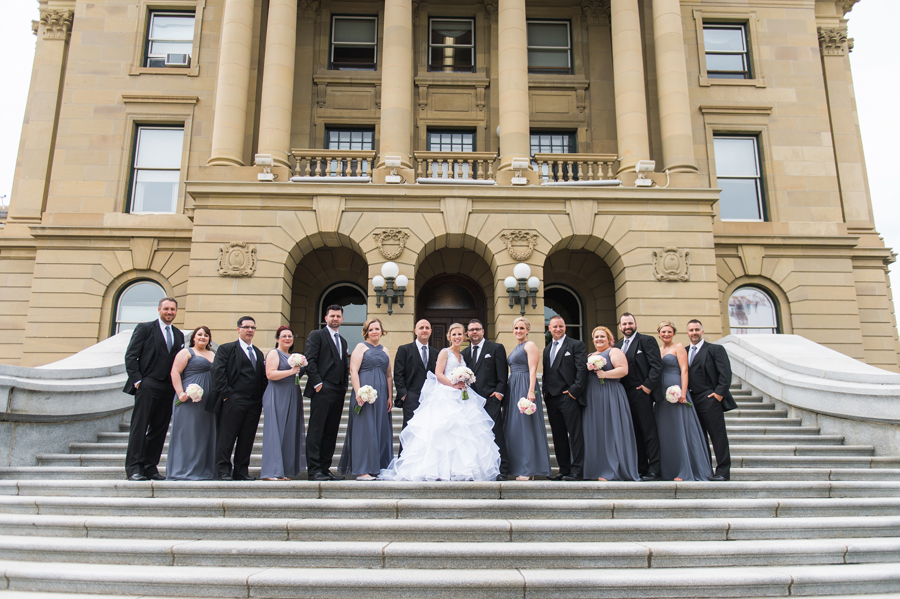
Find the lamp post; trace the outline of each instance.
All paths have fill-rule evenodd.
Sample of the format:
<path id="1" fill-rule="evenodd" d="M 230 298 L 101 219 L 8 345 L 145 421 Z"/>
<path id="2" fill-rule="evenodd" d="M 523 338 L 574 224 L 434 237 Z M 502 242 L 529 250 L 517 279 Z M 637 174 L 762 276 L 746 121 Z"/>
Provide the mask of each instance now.
<path id="1" fill-rule="evenodd" d="M 519 263 L 514 268 L 514 276 L 507 277 L 504 281 L 505 286 L 509 294 L 510 308 L 514 307 L 518 303 L 521 309 L 521 315 L 524 316 L 529 298 L 531 299 L 532 307 L 536 309 L 537 305 L 536 300 L 537 291 L 541 281 L 535 276 L 531 276 L 531 269 L 526 263 Z"/>
<path id="2" fill-rule="evenodd" d="M 372 280 L 376 296 L 376 306 L 381 307 L 382 297 L 387 307 L 388 314 L 392 315 L 392 306 L 394 302 L 398 303 L 400 307 L 404 307 L 404 295 L 405 289 L 408 284 L 408 277 L 399 274 L 399 267 L 393 262 L 385 262 L 381 269 L 381 275 L 376 275 Z"/>

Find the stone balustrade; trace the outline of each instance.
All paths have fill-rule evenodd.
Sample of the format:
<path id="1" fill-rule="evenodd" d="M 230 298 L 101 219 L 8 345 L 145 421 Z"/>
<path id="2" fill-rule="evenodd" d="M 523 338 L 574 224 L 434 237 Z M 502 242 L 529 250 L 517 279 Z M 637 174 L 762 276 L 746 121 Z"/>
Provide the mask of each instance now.
<path id="1" fill-rule="evenodd" d="M 296 162 L 294 170 L 295 174 L 291 181 L 304 181 L 330 179 L 370 181 L 370 174 L 374 164 L 376 152 L 370 151 L 328 150 L 318 149 L 292 149 L 291 153 Z"/>
<path id="2" fill-rule="evenodd" d="M 534 155 L 533 159 L 537 166 L 537 170 L 543 180 L 549 182 L 558 182 L 614 180 L 616 172 L 613 167 L 617 160 L 616 154 L 588 154 L 574 153 L 558 154 L 540 153 Z"/>
<path id="3" fill-rule="evenodd" d="M 497 158 L 497 153 L 469 152 L 443 152 L 425 151 L 415 153 L 417 179 L 433 179 L 494 181 L 494 163 Z"/>

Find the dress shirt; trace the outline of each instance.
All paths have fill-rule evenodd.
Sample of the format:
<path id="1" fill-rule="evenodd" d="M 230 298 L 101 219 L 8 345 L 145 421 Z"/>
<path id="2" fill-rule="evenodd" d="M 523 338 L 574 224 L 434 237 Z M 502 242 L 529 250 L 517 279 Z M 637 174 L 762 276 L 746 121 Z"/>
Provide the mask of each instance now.
<path id="1" fill-rule="evenodd" d="M 417 338 L 415 341 L 420 359 L 421 359 L 422 353 L 422 348 L 427 348 L 429 360 L 430 358 L 430 347 L 429 349 L 427 345 L 421 344 Z M 425 365 L 427 371 L 427 362 Z"/>
<path id="2" fill-rule="evenodd" d="M 704 343 L 704 340 L 702 339 L 695 345 L 692 344 L 688 350 L 689 358 L 689 365 L 693 363 L 690 355 L 693 350 L 694 355 L 694 359 Z M 692 349 L 696 346 L 696 350 Z"/>

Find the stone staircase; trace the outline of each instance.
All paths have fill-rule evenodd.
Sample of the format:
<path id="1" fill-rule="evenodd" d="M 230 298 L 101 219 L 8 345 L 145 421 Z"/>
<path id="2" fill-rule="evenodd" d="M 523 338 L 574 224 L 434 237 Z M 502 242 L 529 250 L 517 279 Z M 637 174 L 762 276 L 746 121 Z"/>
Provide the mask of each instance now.
<path id="1" fill-rule="evenodd" d="M 552 481 L 463 483 L 328 482 L 128 482 L 124 480 L 125 430 L 99 434 L 96 442 L 71 443 L 69 454 L 39 454 L 37 466 L 0 469 L 0 589 L 22 599 L 59 594 L 85 594 L 196 597 L 647 597 L 900 596 L 900 456 L 876 456 L 872 445 L 845 445 L 842 436 L 824 434 L 747 390 L 734 387 L 739 408 L 727 415 L 734 464 L 732 482 L 558 483 Z M 250 473 L 258 477 L 260 442 L 258 436 Z M 401 422 L 395 413 L 395 436 Z"/>

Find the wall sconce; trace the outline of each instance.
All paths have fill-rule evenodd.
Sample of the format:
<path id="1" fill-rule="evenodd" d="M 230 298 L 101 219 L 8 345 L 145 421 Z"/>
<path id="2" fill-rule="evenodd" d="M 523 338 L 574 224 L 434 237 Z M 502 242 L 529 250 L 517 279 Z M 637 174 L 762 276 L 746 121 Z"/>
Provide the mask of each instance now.
<path id="1" fill-rule="evenodd" d="M 392 314 L 392 303 L 397 302 L 401 308 L 404 306 L 404 295 L 405 289 L 408 284 L 408 277 L 399 274 L 399 267 L 393 262 L 385 262 L 381 269 L 381 275 L 376 275 L 372 280 L 376 296 L 376 306 L 381 307 L 382 297 L 386 304 L 389 316 Z"/>
<path id="2" fill-rule="evenodd" d="M 536 309 L 536 295 L 541 281 L 535 276 L 531 276 L 531 269 L 526 263 L 519 263 L 514 268 L 514 276 L 506 277 L 504 284 L 509 294 L 510 308 L 514 307 L 516 303 L 520 304 L 521 310 L 521 315 L 524 316 L 529 297 L 531 299 L 532 307 Z"/>

